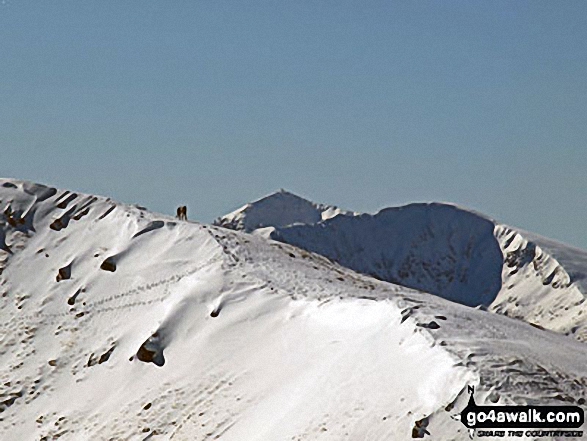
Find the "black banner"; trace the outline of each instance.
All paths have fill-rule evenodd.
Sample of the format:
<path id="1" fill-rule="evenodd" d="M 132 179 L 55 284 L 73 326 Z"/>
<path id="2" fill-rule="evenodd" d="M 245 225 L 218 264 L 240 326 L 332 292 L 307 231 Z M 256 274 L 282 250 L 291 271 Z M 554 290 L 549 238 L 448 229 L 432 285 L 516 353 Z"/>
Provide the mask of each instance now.
<path id="1" fill-rule="evenodd" d="M 532 405 L 518 406 L 514 405 L 492 406 L 477 406 L 474 400 L 472 387 L 468 405 L 461 411 L 461 421 L 468 429 L 487 428 L 528 428 L 537 429 L 541 428 L 560 429 L 580 428 L 584 422 L 584 410 L 578 406 L 538 406 Z"/>

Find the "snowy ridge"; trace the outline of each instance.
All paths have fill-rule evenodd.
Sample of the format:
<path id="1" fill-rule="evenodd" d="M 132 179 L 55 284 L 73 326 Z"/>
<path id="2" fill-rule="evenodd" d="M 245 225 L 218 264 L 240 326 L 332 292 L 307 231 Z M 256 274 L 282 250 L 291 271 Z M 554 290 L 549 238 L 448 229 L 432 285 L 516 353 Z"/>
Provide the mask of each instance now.
<path id="1" fill-rule="evenodd" d="M 470 306 L 482 305 L 491 309 L 561 333 L 570 334 L 582 341 L 587 341 L 587 307 L 584 302 L 587 291 L 587 252 L 580 250 L 502 225 L 482 215 L 453 205 L 437 203 L 418 203 L 400 207 L 384 209 L 374 215 L 341 215 L 331 219 L 304 224 L 274 225 L 269 234 L 270 238 L 317 253 L 356 271 L 387 281 L 431 293 Z M 255 212 L 255 222 L 270 226 L 271 215 L 264 224 L 261 205 Z"/>
<path id="2" fill-rule="evenodd" d="M 420 292 L 363 275 L 296 247 L 249 234 L 174 219 L 106 199 L 13 180 L 0 180 L 0 233 L 2 237 L 0 287 L 0 428 L 1 440 L 262 440 L 388 440 L 424 436 L 428 439 L 469 439 L 464 426 L 455 418 L 467 402 L 466 385 L 478 386 L 477 403 L 585 404 L 587 350 L 584 344 L 511 318 L 471 308 Z"/>

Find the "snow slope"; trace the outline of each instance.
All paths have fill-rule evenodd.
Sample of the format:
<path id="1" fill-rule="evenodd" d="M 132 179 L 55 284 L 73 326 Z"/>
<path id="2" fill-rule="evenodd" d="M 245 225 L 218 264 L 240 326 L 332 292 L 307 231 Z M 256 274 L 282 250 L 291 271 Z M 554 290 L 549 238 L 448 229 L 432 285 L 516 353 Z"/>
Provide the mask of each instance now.
<path id="1" fill-rule="evenodd" d="M 437 297 L 362 275 L 309 252 L 257 236 L 175 219 L 106 199 L 13 180 L 0 180 L 0 239 L 0 439 L 5 440 L 367 440 L 408 439 L 426 429 L 426 439 L 469 439 L 463 425 L 455 417 L 467 402 L 466 385 L 478 385 L 477 402 L 561 404 L 585 402 L 587 351 L 585 344 L 507 317 L 474 309 Z"/>
<path id="2" fill-rule="evenodd" d="M 491 309 L 561 333 L 570 334 L 582 341 L 587 340 L 587 306 L 584 301 L 587 290 L 587 252 L 500 224 L 480 214 L 452 205 L 436 203 L 420 203 L 394 208 L 387 208 L 374 215 L 342 215 L 317 222 L 274 225 L 269 237 L 322 255 L 351 269 L 383 280 L 428 292 L 470 306 L 482 305 Z M 270 226 L 271 216 L 263 223 L 263 205 L 255 208 L 256 223 Z M 246 217 L 240 221 L 246 223 Z"/>

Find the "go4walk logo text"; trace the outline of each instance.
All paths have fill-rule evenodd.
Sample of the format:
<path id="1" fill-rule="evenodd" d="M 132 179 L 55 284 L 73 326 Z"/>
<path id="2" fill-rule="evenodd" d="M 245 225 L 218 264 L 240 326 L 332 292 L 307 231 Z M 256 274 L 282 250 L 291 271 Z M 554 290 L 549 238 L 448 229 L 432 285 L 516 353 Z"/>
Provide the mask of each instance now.
<path id="1" fill-rule="evenodd" d="M 547 436 L 571 436 L 582 437 L 584 432 L 571 430 L 580 428 L 584 422 L 584 410 L 578 406 L 538 406 L 534 405 L 518 406 L 513 405 L 493 406 L 480 406 L 475 403 L 474 396 L 474 388 L 469 385 L 468 389 L 470 396 L 468 404 L 460 413 L 461 421 L 472 432 L 477 430 L 477 436 L 509 437 L 516 436 L 538 437 Z"/>

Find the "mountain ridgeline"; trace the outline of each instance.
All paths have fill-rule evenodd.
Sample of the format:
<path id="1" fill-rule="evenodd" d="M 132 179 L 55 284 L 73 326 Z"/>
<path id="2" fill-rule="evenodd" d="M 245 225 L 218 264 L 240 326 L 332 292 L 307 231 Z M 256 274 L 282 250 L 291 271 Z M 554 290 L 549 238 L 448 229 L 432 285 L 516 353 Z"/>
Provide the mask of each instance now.
<path id="1" fill-rule="evenodd" d="M 246 217 L 247 211 L 255 211 L 255 223 L 265 228 L 248 230 L 326 257 L 339 264 L 375 278 L 433 294 L 472 307 L 480 306 L 560 332 L 574 334 L 579 340 L 585 340 L 583 312 L 586 288 L 584 284 L 587 265 L 586 252 L 502 225 L 482 215 L 453 205 L 440 203 L 416 203 L 404 206 L 384 209 L 373 215 L 341 212 L 332 217 L 305 222 L 271 224 L 269 216 L 264 222 L 262 212 L 270 206 L 273 198 L 280 199 L 280 215 L 296 219 L 296 207 L 292 206 L 288 213 L 277 193 L 262 199 L 264 206 L 254 209 L 256 203 L 247 204 L 248 210 L 240 209 L 216 221 L 217 226 L 233 227 L 247 223 Z"/>
<path id="2" fill-rule="evenodd" d="M 439 204 L 419 204 L 383 210 L 375 215 L 360 215 L 313 203 L 283 191 L 250 204 L 216 222 L 226 228 L 184 220 L 98 196 L 11 179 L 0 179 L 0 431 L 2 440 L 190 440 L 254 441 L 367 439 L 377 441 L 412 438 L 469 440 L 469 432 L 459 417 L 469 398 L 468 387 L 474 384 L 476 403 L 491 405 L 577 405 L 585 409 L 587 385 L 586 309 L 584 300 L 587 253 L 500 224 L 457 207 Z M 488 306 L 476 309 L 462 304 Z"/>

